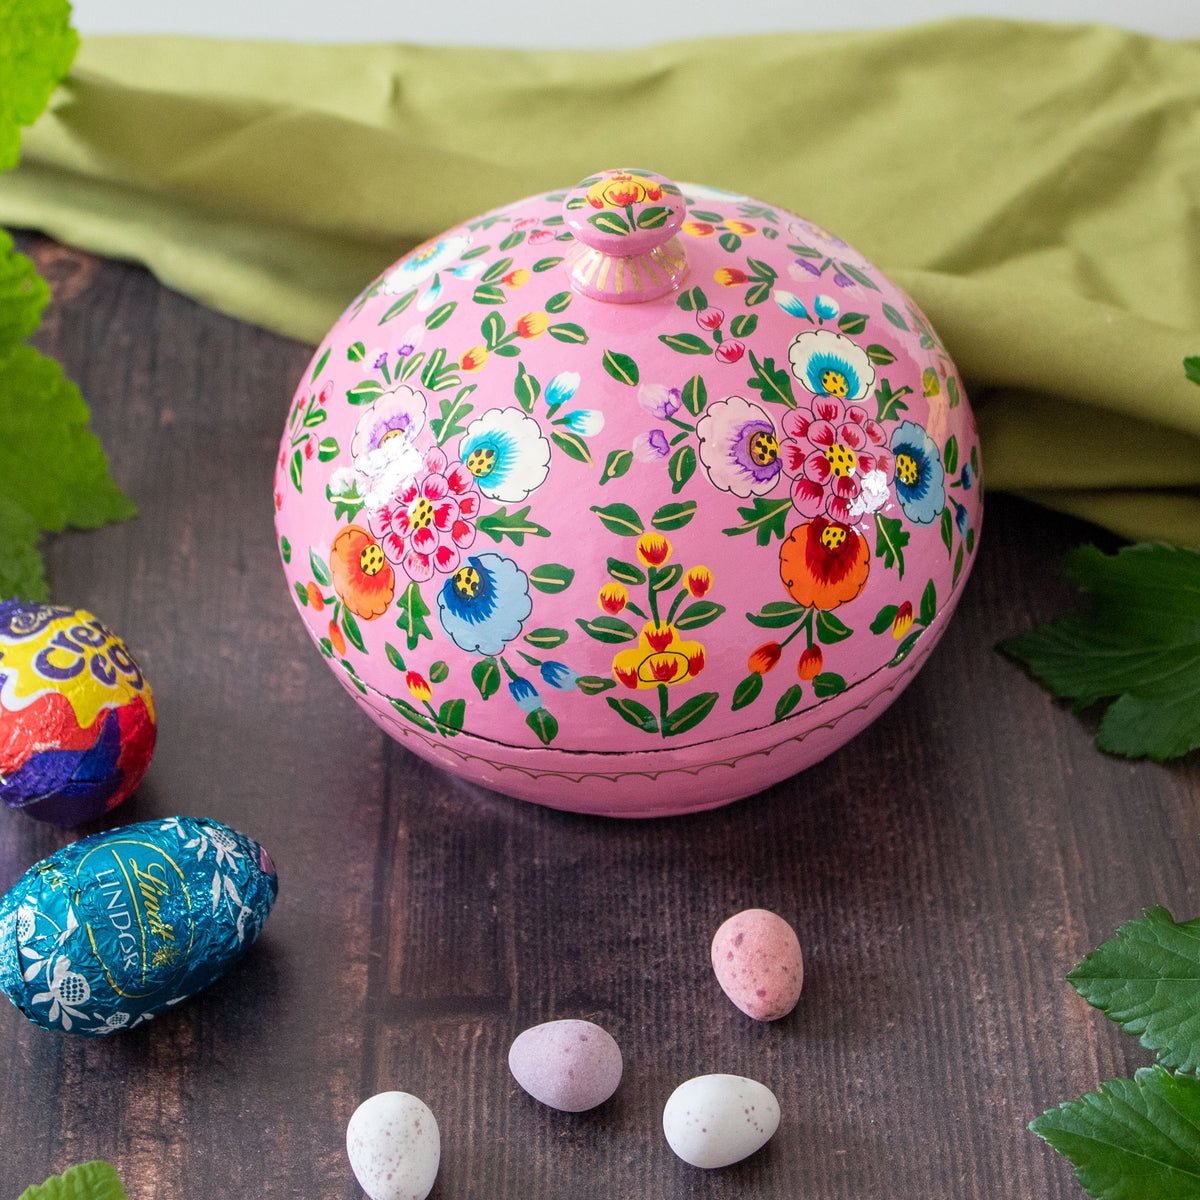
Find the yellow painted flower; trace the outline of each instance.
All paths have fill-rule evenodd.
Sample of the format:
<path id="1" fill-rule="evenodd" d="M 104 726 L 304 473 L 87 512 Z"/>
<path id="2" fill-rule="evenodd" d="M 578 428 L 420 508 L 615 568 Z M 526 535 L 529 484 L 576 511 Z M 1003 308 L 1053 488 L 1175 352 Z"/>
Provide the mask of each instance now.
<path id="1" fill-rule="evenodd" d="M 756 227 L 745 222 L 737 220 L 727 220 L 724 223 L 726 229 L 742 237 L 750 236 L 756 234 Z"/>
<path id="2" fill-rule="evenodd" d="M 913 623 L 914 617 L 914 611 L 911 603 L 906 601 L 898 609 L 893 619 L 892 626 L 892 635 L 895 640 L 902 640 L 908 633 Z"/>
<path id="3" fill-rule="evenodd" d="M 654 688 L 661 684 L 672 685 L 697 676 L 705 665 L 705 652 L 701 643 L 682 640 L 673 624 L 649 622 L 643 626 L 637 645 L 617 652 L 612 665 L 613 674 L 619 682 L 632 689 Z"/>
<path id="4" fill-rule="evenodd" d="M 593 209 L 620 208 L 646 200 L 655 201 L 662 199 L 662 188 L 660 184 L 643 176 L 624 172 L 607 176 L 593 185 L 586 194 L 586 200 Z"/>
<path id="5" fill-rule="evenodd" d="M 535 311 L 524 314 L 515 321 L 515 329 L 521 338 L 528 340 L 535 339 L 545 332 L 549 325 L 549 317 L 545 312 Z"/>
<path id="6" fill-rule="evenodd" d="M 531 277 L 530 271 L 524 268 L 519 268 L 509 272 L 502 277 L 501 282 L 510 288 L 518 288 L 524 285 Z"/>
<path id="7" fill-rule="evenodd" d="M 637 553 L 639 558 L 644 565 L 652 567 L 662 566 L 670 557 L 673 549 L 669 540 L 659 533 L 651 531 L 644 533 L 637 541 Z"/>
<path id="8" fill-rule="evenodd" d="M 716 227 L 711 223 L 702 221 L 685 221 L 681 228 L 683 233 L 690 236 L 699 237 L 709 237 L 714 235 L 716 231 Z"/>
<path id="9" fill-rule="evenodd" d="M 469 348 L 462 354 L 459 365 L 460 370 L 467 373 L 478 372 L 486 363 L 490 353 L 484 345 L 478 345 Z"/>
<path id="10" fill-rule="evenodd" d="M 706 567 L 701 565 L 692 568 L 687 574 L 686 583 L 690 594 L 695 598 L 701 598 L 707 593 L 713 582 L 712 572 Z"/>
<path id="11" fill-rule="evenodd" d="M 628 590 L 624 585 L 614 582 L 606 583 L 601 589 L 598 598 L 599 607 L 606 613 L 610 615 L 616 615 L 623 611 L 628 601 Z"/>
<path id="12" fill-rule="evenodd" d="M 727 267 L 720 267 L 714 273 L 714 278 L 717 283 L 726 287 L 738 286 L 747 282 L 749 278 L 748 274 L 739 268 Z"/>
<path id="13" fill-rule="evenodd" d="M 406 676 L 406 683 L 412 696 L 419 702 L 429 702 L 432 697 L 432 690 L 430 685 L 422 675 L 415 671 L 407 671 Z"/>

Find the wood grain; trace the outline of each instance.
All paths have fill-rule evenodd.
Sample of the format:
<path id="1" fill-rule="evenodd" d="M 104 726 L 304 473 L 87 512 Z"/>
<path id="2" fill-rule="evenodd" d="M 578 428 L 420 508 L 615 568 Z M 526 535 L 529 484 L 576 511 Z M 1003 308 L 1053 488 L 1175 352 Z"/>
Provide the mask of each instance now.
<path id="1" fill-rule="evenodd" d="M 282 894 L 262 938 L 240 965 L 200 997 L 131 1034 L 95 1041 L 48 1033 L 0 1008 L 0 1196 L 9 1197 L 76 1162 L 100 1156 L 117 1166 L 131 1200 L 349 1199 L 360 1195 L 344 1155 L 344 1127 L 356 1104 L 379 1089 L 411 1090 L 432 1106 L 443 1132 L 443 1163 L 433 1200 L 587 1200 L 592 1197 L 980 1200 L 1081 1197 L 1069 1167 L 1024 1128 L 1043 1109 L 1150 1061 L 1150 1055 L 1087 1007 L 1062 978 L 1077 959 L 1148 904 L 1164 903 L 1181 919 L 1198 915 L 1200 763 L 1132 763 L 1102 755 L 1092 743 L 1095 722 L 1053 702 L 993 648 L 999 639 L 1065 610 L 1074 600 L 1056 565 L 1068 547 L 1103 534 L 1002 496 L 990 496 L 978 563 L 954 622 L 916 681 L 881 719 L 828 760 L 748 801 L 697 816 L 630 823 L 568 815 L 503 798 L 438 772 L 383 736 L 347 698 L 296 620 L 277 559 L 270 492 L 280 429 L 310 349 L 215 314 L 161 287 L 144 272 L 26 236 L 21 242 L 60 287 L 38 340 L 82 387 L 118 479 L 142 509 L 134 522 L 47 542 L 54 597 L 90 608 L 125 636 L 153 684 L 161 727 L 158 751 L 140 792 L 95 829 L 174 813 L 215 816 L 263 841 L 278 863 Z M 661 1135 L 661 1106 L 679 1081 L 710 1070 L 746 1073 L 773 1087 L 785 1117 L 767 1150 L 731 1169 L 702 1173 L 674 1158 Z M 527 1025 L 567 1015 L 601 1022 L 623 1047 L 627 1074 L 615 1098 L 592 1114 L 556 1114 L 521 1093 L 506 1069 L 507 1045 Z M 747 905 L 771 908 L 794 922 L 807 957 L 804 995 L 790 1018 L 765 1026 L 743 1017 L 721 994 L 707 961 L 710 937 L 726 916 Z M 18 814 L 0 811 L 0 890 L 69 837 Z"/>

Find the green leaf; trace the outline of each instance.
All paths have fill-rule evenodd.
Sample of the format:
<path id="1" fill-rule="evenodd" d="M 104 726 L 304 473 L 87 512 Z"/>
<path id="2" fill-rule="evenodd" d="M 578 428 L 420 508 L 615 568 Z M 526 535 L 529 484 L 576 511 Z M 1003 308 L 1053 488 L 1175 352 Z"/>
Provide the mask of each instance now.
<path id="1" fill-rule="evenodd" d="M 569 635 L 567 630 L 548 627 L 542 627 L 531 631 L 524 635 L 524 640 L 536 648 L 544 650 L 557 648 L 568 640 Z"/>
<path id="2" fill-rule="evenodd" d="M 524 240 L 525 234 L 523 230 L 518 230 L 507 235 L 499 244 L 498 248 L 502 251 L 506 251 L 514 248 Z"/>
<path id="3" fill-rule="evenodd" d="M 422 598 L 418 584 L 411 580 L 406 589 L 397 602 L 396 606 L 400 615 L 397 620 L 397 627 L 405 632 L 408 650 L 414 650 L 422 637 L 432 639 L 432 634 L 424 618 L 429 615 L 431 611 Z"/>
<path id="4" fill-rule="evenodd" d="M 391 664 L 396 670 L 405 671 L 406 667 L 403 657 L 397 649 L 389 642 L 385 642 L 385 652 L 388 659 Z"/>
<path id="5" fill-rule="evenodd" d="M 644 705 L 629 697 L 606 697 L 606 702 L 623 720 L 637 728 L 649 733 L 654 733 L 658 731 L 658 722 L 653 712 Z"/>
<path id="6" fill-rule="evenodd" d="M 751 336 L 757 327 L 759 317 L 755 314 L 742 314 L 733 318 L 730 324 L 730 334 L 736 338 L 745 338 Z"/>
<path id="7" fill-rule="evenodd" d="M 505 303 L 507 298 L 506 294 L 500 286 L 493 284 L 480 284 L 475 288 L 472 298 L 473 302 L 480 304 L 493 305 L 499 305 Z"/>
<path id="8" fill-rule="evenodd" d="M 639 229 L 654 229 L 662 227 L 671 214 L 671 208 L 663 206 L 654 206 L 643 210 L 638 214 L 637 225 Z"/>
<path id="9" fill-rule="evenodd" d="M 698 287 L 692 287 L 681 293 L 676 302 L 683 311 L 702 311 L 709 306 L 704 292 Z"/>
<path id="10" fill-rule="evenodd" d="M 557 594 L 569 587 L 575 576 L 575 570 L 556 563 L 550 563 L 534 568 L 529 575 L 530 584 L 538 590 L 547 594 Z"/>
<path id="11" fill-rule="evenodd" d="M 1191 381 L 1200 385 L 1200 356 L 1193 356 L 1184 359 L 1183 361 L 1186 377 Z"/>
<path id="12" fill-rule="evenodd" d="M 449 665 L 443 660 L 439 660 L 430 665 L 428 678 L 431 683 L 439 684 L 446 681 L 449 677 L 450 671 Z"/>
<path id="13" fill-rule="evenodd" d="M 71 1168 L 62 1174 L 47 1179 L 42 1184 L 28 1187 L 17 1200 L 128 1200 L 116 1170 L 108 1162 L 92 1161 Z"/>
<path id="14" fill-rule="evenodd" d="M 289 539 L 285 536 L 281 536 L 280 541 L 281 554 L 284 564 L 290 564 L 292 551 L 291 545 Z"/>
<path id="15" fill-rule="evenodd" d="M 712 353 L 712 347 L 705 341 L 698 336 L 684 331 L 684 333 L 665 335 L 659 335 L 659 340 L 671 349 L 679 353 L 691 355 L 701 354 L 708 355 Z"/>
<path id="16" fill-rule="evenodd" d="M 595 228 L 604 233 L 622 236 L 628 235 L 632 232 L 629 224 L 623 216 L 615 211 L 607 210 L 588 217 L 588 223 L 592 224 Z"/>
<path id="17" fill-rule="evenodd" d="M 0 229 L 0 345 L 22 340 L 34 332 L 40 323 L 40 315 L 50 296 L 48 284 L 38 275 L 32 260 L 16 251 L 10 235 Z"/>
<path id="18" fill-rule="evenodd" d="M 352 405 L 362 405 L 371 403 L 382 394 L 383 386 L 377 379 L 366 379 L 347 390 L 346 399 Z"/>
<path id="19" fill-rule="evenodd" d="M 571 323 L 550 325 L 548 331 L 552 337 L 562 342 L 573 344 L 587 344 L 588 336 L 585 330 L 577 324 Z"/>
<path id="20" fill-rule="evenodd" d="M 723 250 L 729 253 L 733 253 L 740 249 L 742 242 L 742 238 L 738 235 L 728 231 L 720 234 L 718 241 Z"/>
<path id="21" fill-rule="evenodd" d="M 780 698 L 775 709 L 774 719 L 778 721 L 787 716 L 799 703 L 802 698 L 802 687 L 798 683 L 788 688 Z"/>
<path id="22" fill-rule="evenodd" d="M 510 271 L 513 265 L 513 258 L 505 257 L 496 262 L 481 275 L 481 282 L 485 284 L 494 284 Z"/>
<path id="23" fill-rule="evenodd" d="M 692 697 L 666 715 L 663 722 L 662 732 L 664 737 L 676 736 L 692 729 L 707 717 L 719 698 L 719 694 L 715 692 L 706 692 Z"/>
<path id="24" fill-rule="evenodd" d="M 37 521 L 22 507 L 0 494 L 0 597 L 7 598 L 19 597 L 28 600 L 45 602 L 50 598 L 48 586 L 44 575 L 44 564 L 37 547 L 43 532 Z"/>
<path id="25" fill-rule="evenodd" d="M 731 711 L 736 711 L 752 703 L 761 693 L 763 686 L 763 676 L 757 672 L 752 672 L 736 686 L 731 706 Z"/>
<path id="26" fill-rule="evenodd" d="M 639 566 L 609 556 L 607 563 L 607 569 L 610 576 L 615 580 L 627 586 L 639 586 L 646 582 L 646 574 Z"/>
<path id="27" fill-rule="evenodd" d="M 855 280 L 855 282 L 872 290 L 879 290 L 877 284 L 872 280 L 861 270 L 851 263 L 845 261 L 839 260 L 837 264 L 841 272 Z"/>
<path id="28" fill-rule="evenodd" d="M 542 273 L 559 265 L 563 261 L 561 256 L 554 256 L 541 259 L 536 262 L 532 268 L 534 273 Z M 550 224 L 554 223 L 552 219 L 547 219 L 543 224 Z"/>
<path id="29" fill-rule="evenodd" d="M 873 634 L 878 635 L 891 629 L 895 617 L 898 611 L 898 605 L 890 604 L 882 608 L 871 623 L 869 628 Z"/>
<path id="30" fill-rule="evenodd" d="M 540 382 L 526 370 L 525 363 L 520 363 L 514 385 L 514 393 L 522 407 L 527 413 L 532 413 L 536 402 L 542 390 Z"/>
<path id="31" fill-rule="evenodd" d="M 896 361 L 896 356 L 887 346 L 880 344 L 871 344 L 867 346 L 866 352 L 870 361 L 876 365 L 889 365 Z"/>
<path id="32" fill-rule="evenodd" d="M 1126 547 L 1110 557 L 1090 545 L 1077 548 L 1065 560 L 1066 575 L 1092 598 L 1091 607 L 1000 643 L 1001 650 L 1024 664 L 1031 674 L 1055 695 L 1072 700 L 1077 710 L 1111 699 L 1095 741 L 1101 749 L 1131 757 L 1174 758 L 1200 747 L 1200 550 L 1146 543 Z"/>
<path id="33" fill-rule="evenodd" d="M 878 404 L 877 419 L 882 422 L 895 419 L 909 407 L 900 399 L 913 390 L 906 385 L 898 391 L 893 391 L 888 380 L 883 378 L 874 393 Z"/>
<path id="34" fill-rule="evenodd" d="M 727 535 L 734 536 L 754 531 L 758 546 L 767 546 L 773 537 L 784 538 L 786 518 L 792 510 L 792 503 L 790 497 L 768 501 L 762 497 L 756 497 L 751 507 L 745 508 L 739 507 L 738 512 L 743 518 L 743 524 L 721 530 Z"/>
<path id="35" fill-rule="evenodd" d="M 634 359 L 628 355 L 606 349 L 603 354 L 603 366 L 607 373 L 619 382 L 631 386 L 637 385 L 640 378 L 638 367 Z"/>
<path id="36" fill-rule="evenodd" d="M 602 485 L 611 479 L 619 478 L 628 472 L 634 461 L 634 456 L 631 450 L 613 450 L 608 455 L 601 475 L 600 484 Z"/>
<path id="37" fill-rule="evenodd" d="M 416 289 L 412 289 L 392 304 L 380 319 L 378 325 L 386 323 L 402 313 L 415 300 L 418 293 Z"/>
<path id="38" fill-rule="evenodd" d="M 744 301 L 748 307 L 764 303 L 771 293 L 772 286 L 770 282 L 763 281 L 752 285 L 745 294 Z"/>
<path id="39" fill-rule="evenodd" d="M 686 606 L 676 619 L 675 624 L 680 630 L 689 630 L 698 628 L 708 625 L 726 611 L 724 606 L 708 600 L 701 600 Z"/>
<path id="40" fill-rule="evenodd" d="M 310 569 L 316 582 L 324 587 L 329 587 L 332 581 L 327 563 L 318 556 L 311 547 L 309 553 Z"/>
<path id="41" fill-rule="evenodd" d="M 576 617 L 576 622 L 587 635 L 598 641 L 610 644 L 618 644 L 636 640 L 638 635 L 635 629 L 622 619 L 605 614 L 589 620 Z"/>
<path id="42" fill-rule="evenodd" d="M 855 312 L 849 312 L 842 315 L 838 320 L 838 327 L 843 334 L 852 335 L 861 334 L 865 329 L 868 319 L 866 314 Z"/>
<path id="43" fill-rule="evenodd" d="M 425 319 L 425 325 L 428 330 L 434 330 L 445 324 L 449 319 L 457 307 L 457 301 L 452 301 L 441 305 L 430 313 Z"/>
<path id="44" fill-rule="evenodd" d="M 1119 926 L 1114 937 L 1086 956 L 1067 977 L 1082 997 L 1148 1048 L 1157 1052 L 1161 1065 L 1194 1073 L 1200 1065 L 1200 940 L 1200 919 L 1177 924 L 1165 907 L 1145 908 L 1143 918 Z"/>
<path id="45" fill-rule="evenodd" d="M 701 375 L 695 374 L 683 387 L 681 397 L 685 408 L 694 416 L 699 416 L 705 407 L 707 400 L 707 390 Z"/>
<path id="46" fill-rule="evenodd" d="M 1077 1180 L 1095 1200 L 1190 1200 L 1200 1194 L 1200 1080 L 1188 1075 L 1173 1075 L 1160 1064 L 1137 1070 L 1133 1080 L 1115 1079 L 1102 1084 L 1100 1090 L 1047 1111 L 1030 1123 L 1029 1128 L 1074 1164 Z"/>
<path id="47" fill-rule="evenodd" d="M 342 627 L 348 641 L 361 652 L 366 653 L 366 648 L 356 619 L 349 611 L 343 607 L 341 617 Z"/>
<path id="48" fill-rule="evenodd" d="M 651 519 L 651 525 L 658 530 L 670 532 L 680 530 L 689 524 L 696 514 L 697 508 L 697 502 L 693 500 L 664 505 L 655 511 Z"/>
<path id="49" fill-rule="evenodd" d="M 506 537 L 518 546 L 523 546 L 525 536 L 550 537 L 550 530 L 528 519 L 531 504 L 526 506 L 510 515 L 506 506 L 502 506 L 495 512 L 479 518 L 476 528 L 499 544 Z"/>
<path id="50" fill-rule="evenodd" d="M 497 659 L 493 657 L 487 657 L 475 663 L 471 670 L 471 678 L 482 699 L 486 701 L 497 692 L 502 681 L 501 671 Z"/>
<path id="51" fill-rule="evenodd" d="M 629 505 L 622 503 L 617 503 L 604 507 L 592 506 L 591 511 L 595 512 L 608 530 L 621 536 L 640 536 L 644 531 L 644 527 L 636 511 Z"/>
<path id="52" fill-rule="evenodd" d="M 901 518 L 890 518 L 876 512 L 875 517 L 877 535 L 876 542 L 876 557 L 883 557 L 885 568 L 897 567 L 899 577 L 903 579 L 904 567 L 904 558 L 903 551 L 909 540 L 911 534 L 902 528 Z"/>
<path id="53" fill-rule="evenodd" d="M 576 681 L 576 689 L 589 696 L 599 694 L 617 686 L 616 680 L 610 677 L 590 676 L 580 676 Z"/>
<path id="54" fill-rule="evenodd" d="M 558 734 L 559 726 L 555 717 L 546 708 L 539 708 L 526 715 L 526 723 L 544 745 L 549 745 Z"/>
<path id="55" fill-rule="evenodd" d="M 427 715 L 421 712 L 405 699 L 397 697 L 387 697 L 392 707 L 412 723 L 429 732 L 438 732 L 439 729 Z"/>
<path id="56" fill-rule="evenodd" d="M 813 679 L 814 692 L 817 697 L 824 698 L 840 694 L 845 690 L 847 685 L 844 677 L 839 674 L 830 672 L 822 672 Z"/>
<path id="57" fill-rule="evenodd" d="M 458 698 L 443 703 L 438 710 L 438 724 L 442 731 L 449 736 L 454 736 L 462 731 L 466 712 L 466 703 L 464 699 Z"/>
<path id="58" fill-rule="evenodd" d="M 952 554 L 953 546 L 954 522 L 950 507 L 948 505 L 941 510 L 940 527 L 941 538 L 947 550 L 948 558 Z"/>
<path id="59" fill-rule="evenodd" d="M 899 329 L 908 331 L 909 327 L 904 315 L 891 305 L 885 302 L 882 307 L 883 314 L 888 321 Z"/>
<path id="60" fill-rule="evenodd" d="M 929 626 L 936 617 L 937 609 L 936 588 L 934 580 L 930 578 L 923 592 L 921 599 L 917 618 L 921 624 Z"/>
<path id="61" fill-rule="evenodd" d="M 948 439 L 943 450 L 943 461 L 945 472 L 947 476 L 953 475 L 958 471 L 959 449 L 956 436 L 951 435 Z"/>
<path id="62" fill-rule="evenodd" d="M 799 621 L 809 609 L 791 602 L 773 601 L 766 603 L 758 613 L 747 613 L 746 617 L 752 624 L 764 628 L 784 628 Z"/>
<path id="63" fill-rule="evenodd" d="M 781 403 L 793 408 L 797 406 L 792 389 L 789 372 L 776 367 L 774 359 L 770 356 L 760 361 L 752 350 L 749 358 L 755 373 L 747 382 L 749 387 L 759 391 L 765 403 Z"/>
<path id="64" fill-rule="evenodd" d="M 454 397 L 442 397 L 439 402 L 440 416 L 429 422 L 430 431 L 434 433 L 439 445 L 443 444 L 451 438 L 463 434 L 466 427 L 463 423 L 474 407 L 466 402 L 466 397 L 475 389 L 475 385 L 467 385 L 459 390 Z"/>
<path id="65" fill-rule="evenodd" d="M 852 636 L 853 630 L 845 624 L 830 611 L 820 610 L 817 614 L 815 623 L 817 638 L 822 644 L 829 645 L 834 644 Z"/>
<path id="66" fill-rule="evenodd" d="M 694 474 L 697 467 L 697 457 L 695 449 L 691 445 L 685 444 L 677 449 L 672 456 L 668 465 L 668 473 L 672 483 L 672 494 L 678 494 Z"/>
<path id="67" fill-rule="evenodd" d="M 585 439 L 577 434 L 568 430 L 551 431 L 551 440 L 569 457 L 591 467 L 592 461 L 588 445 Z"/>
<path id="68" fill-rule="evenodd" d="M 500 313 L 493 311 L 486 315 L 481 323 L 480 330 L 486 347 L 489 351 L 495 349 L 497 344 L 504 336 L 506 332 L 506 321 Z"/>
<path id="69" fill-rule="evenodd" d="M 339 446 L 335 438 L 331 437 L 327 437 L 319 442 L 318 447 L 318 459 L 322 462 L 326 462 L 330 461 L 340 453 Z"/>
<path id="70" fill-rule="evenodd" d="M 673 563 L 665 566 L 652 566 L 650 570 L 649 584 L 651 592 L 660 592 L 668 590 L 676 585 L 682 575 L 682 566 L 678 563 Z"/>

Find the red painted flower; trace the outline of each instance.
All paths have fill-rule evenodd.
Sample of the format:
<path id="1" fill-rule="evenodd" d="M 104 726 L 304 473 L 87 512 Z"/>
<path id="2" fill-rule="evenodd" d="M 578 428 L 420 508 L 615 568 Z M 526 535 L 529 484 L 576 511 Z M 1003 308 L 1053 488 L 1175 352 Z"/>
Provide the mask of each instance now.
<path id="1" fill-rule="evenodd" d="M 707 307 L 696 312 L 696 321 L 701 328 L 711 331 L 720 327 L 723 321 L 724 315 L 722 310 L 712 307 Z"/>
<path id="2" fill-rule="evenodd" d="M 401 481 L 390 497 L 371 512 L 368 523 L 390 562 L 400 565 L 411 579 L 422 582 L 432 578 L 435 573 L 450 574 L 459 568 L 462 550 L 474 541 L 481 496 L 473 474 L 460 462 L 451 463 L 441 448 L 433 447 L 426 455 L 421 469 L 415 476 Z"/>
<path id="3" fill-rule="evenodd" d="M 779 661 L 782 653 L 782 646 L 777 642 L 768 642 L 757 648 L 750 656 L 748 660 L 748 669 L 753 673 L 764 675 L 775 667 Z"/>
<path id="4" fill-rule="evenodd" d="M 737 362 L 742 358 L 745 352 L 745 345 L 739 341 L 725 341 L 715 349 L 715 358 L 722 363 L 731 364 Z"/>
<path id="5" fill-rule="evenodd" d="M 851 528 L 819 517 L 794 529 L 783 543 L 780 553 L 780 575 L 788 594 L 801 606 L 829 610 L 854 599 L 865 587 L 870 565 L 870 548 L 866 540 Z"/>
<path id="6" fill-rule="evenodd" d="M 797 668 L 800 680 L 811 680 L 821 673 L 823 666 L 823 652 L 819 647 L 813 646 L 805 650 L 800 657 Z"/>

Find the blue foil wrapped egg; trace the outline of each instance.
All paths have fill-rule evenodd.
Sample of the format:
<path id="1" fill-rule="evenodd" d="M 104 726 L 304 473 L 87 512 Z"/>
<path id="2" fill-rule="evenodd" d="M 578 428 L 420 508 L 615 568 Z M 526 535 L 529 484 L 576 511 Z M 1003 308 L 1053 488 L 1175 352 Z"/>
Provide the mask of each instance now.
<path id="1" fill-rule="evenodd" d="M 257 937 L 278 893 L 277 873 L 269 855 L 256 841 L 214 820 L 173 817 L 126 826 L 75 842 L 34 864 L 0 901 L 0 988 L 26 1017 L 42 1027 L 97 1037 L 132 1027 L 195 994 L 222 975 Z"/>

